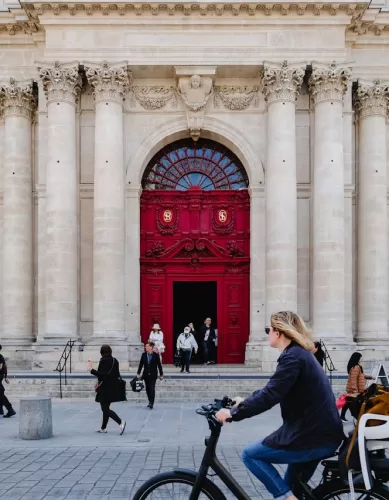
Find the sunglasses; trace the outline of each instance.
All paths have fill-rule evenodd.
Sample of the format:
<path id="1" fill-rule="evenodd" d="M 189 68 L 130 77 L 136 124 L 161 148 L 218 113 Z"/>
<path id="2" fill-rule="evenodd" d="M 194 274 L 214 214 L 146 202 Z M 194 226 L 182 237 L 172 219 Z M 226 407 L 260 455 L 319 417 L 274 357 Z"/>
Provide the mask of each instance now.
<path id="1" fill-rule="evenodd" d="M 270 331 L 270 327 L 266 327 L 265 330 L 266 335 L 269 335 Z"/>

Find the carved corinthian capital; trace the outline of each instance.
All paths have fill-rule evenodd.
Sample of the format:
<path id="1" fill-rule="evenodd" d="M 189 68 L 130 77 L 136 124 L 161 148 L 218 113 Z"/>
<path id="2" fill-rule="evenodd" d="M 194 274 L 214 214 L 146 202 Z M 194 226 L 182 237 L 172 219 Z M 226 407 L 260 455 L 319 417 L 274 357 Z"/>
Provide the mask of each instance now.
<path id="1" fill-rule="evenodd" d="M 17 82 L 12 78 L 6 83 L 0 85 L 0 93 L 4 114 L 4 116 L 22 116 L 31 119 L 36 106 L 36 98 L 33 91 L 32 81 Z"/>
<path id="2" fill-rule="evenodd" d="M 309 82 L 309 88 L 314 104 L 327 100 L 343 102 L 343 97 L 347 89 L 348 83 L 352 73 L 352 69 L 350 65 L 337 65 L 335 61 L 330 64 L 313 63 L 312 73 Z"/>
<path id="3" fill-rule="evenodd" d="M 370 81 L 359 80 L 357 90 L 354 96 L 354 104 L 361 118 L 373 115 L 387 116 L 389 92 L 389 82 L 381 82 L 380 80 Z"/>
<path id="4" fill-rule="evenodd" d="M 93 64 L 85 63 L 84 67 L 85 67 L 86 76 L 89 82 L 93 87 L 95 102 L 103 101 L 114 101 L 123 104 L 124 94 L 129 88 L 131 81 L 131 73 L 129 72 L 127 62 L 116 63 L 112 64 L 104 60 L 101 64 Z"/>
<path id="5" fill-rule="evenodd" d="M 285 60 L 282 64 L 274 63 L 265 63 L 262 75 L 263 93 L 268 106 L 274 102 L 283 101 L 295 102 L 304 77 L 306 64 L 289 64 Z"/>
<path id="6" fill-rule="evenodd" d="M 43 83 L 43 87 L 48 101 L 48 103 L 55 101 L 63 101 L 75 105 L 79 93 L 82 85 L 82 79 L 79 73 L 79 64 L 76 62 L 60 64 L 58 61 L 53 64 L 45 64 L 38 66 L 39 75 Z"/>

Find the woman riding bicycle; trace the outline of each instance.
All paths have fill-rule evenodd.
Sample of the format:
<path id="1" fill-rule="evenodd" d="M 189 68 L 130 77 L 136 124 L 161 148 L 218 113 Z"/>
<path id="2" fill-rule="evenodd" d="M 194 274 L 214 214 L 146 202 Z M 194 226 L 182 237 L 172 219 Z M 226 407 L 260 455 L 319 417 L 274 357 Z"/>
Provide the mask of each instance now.
<path id="1" fill-rule="evenodd" d="M 313 342 L 302 318 L 290 311 L 282 311 L 271 316 L 271 327 L 265 329 L 269 337 L 269 345 L 281 351 L 276 371 L 266 386 L 261 390 L 255 392 L 245 400 L 239 398 L 232 410 L 222 409 L 215 415 L 219 422 L 225 422 L 229 419 L 239 421 L 265 412 L 280 403 L 283 423 L 280 428 L 262 441 L 258 441 L 247 446 L 243 451 L 242 458 L 245 465 L 266 487 L 275 498 L 292 500 L 296 498 L 292 492 L 300 474 L 306 482 L 311 478 L 320 460 L 333 455 L 344 438 L 343 427 L 337 410 L 333 393 L 327 377 L 312 353 Z M 283 480 L 273 464 L 289 464 L 286 474 Z"/>

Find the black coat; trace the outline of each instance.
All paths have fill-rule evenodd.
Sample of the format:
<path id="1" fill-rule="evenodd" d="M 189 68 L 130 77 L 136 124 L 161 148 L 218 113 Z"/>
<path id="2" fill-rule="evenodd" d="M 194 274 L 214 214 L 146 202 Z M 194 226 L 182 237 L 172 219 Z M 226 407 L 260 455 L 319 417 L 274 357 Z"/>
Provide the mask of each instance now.
<path id="1" fill-rule="evenodd" d="M 103 403 L 109 403 L 122 401 L 122 397 L 120 389 L 120 378 L 119 363 L 116 358 L 114 358 L 110 355 L 101 357 L 97 371 L 93 368 L 90 373 L 98 378 L 98 384 L 101 384 L 96 395 L 96 402 Z"/>
<path id="2" fill-rule="evenodd" d="M 161 377 L 163 375 L 163 371 L 161 363 L 159 354 L 153 352 L 151 356 L 152 356 L 150 364 L 148 361 L 148 356 L 146 352 L 144 352 L 141 357 L 138 369 L 137 374 L 142 376 L 143 379 L 156 380 L 158 377 L 158 370 Z M 143 369 L 143 374 L 142 372 Z"/>
<path id="3" fill-rule="evenodd" d="M 210 343 L 213 347 L 215 345 L 216 335 L 215 330 L 212 326 L 208 327 L 204 324 L 200 327 L 199 337 L 202 343 L 203 342 L 204 342 L 205 335 L 207 330 L 209 329 L 210 331 L 209 338 L 208 336 L 207 342 L 208 346 Z"/>
<path id="4" fill-rule="evenodd" d="M 328 445 L 339 445 L 344 438 L 343 427 L 336 407 L 335 398 L 329 380 L 312 353 L 293 343 L 280 354 L 276 371 L 266 386 L 262 389 L 255 392 L 231 411 L 232 421 L 239 421 L 263 413 L 279 403 L 281 407 L 283 423 L 281 427 L 263 440 L 263 444 L 271 448 L 293 450 L 303 450 L 324 447 Z"/>

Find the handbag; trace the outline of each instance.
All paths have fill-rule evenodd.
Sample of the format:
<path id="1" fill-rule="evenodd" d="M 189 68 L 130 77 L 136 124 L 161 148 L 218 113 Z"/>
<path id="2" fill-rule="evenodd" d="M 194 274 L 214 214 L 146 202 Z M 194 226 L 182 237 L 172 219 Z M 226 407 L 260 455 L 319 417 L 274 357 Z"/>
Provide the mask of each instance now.
<path id="1" fill-rule="evenodd" d="M 131 387 L 133 392 L 140 392 L 142 391 L 144 387 L 144 383 L 139 379 L 136 377 L 134 377 L 130 382 Z"/>
<path id="2" fill-rule="evenodd" d="M 338 410 L 340 410 L 346 405 L 347 401 L 346 402 L 347 394 L 342 394 L 336 401 L 336 406 Z"/>
<path id="3" fill-rule="evenodd" d="M 94 387 L 94 390 L 97 394 L 99 390 L 99 389 L 103 383 L 103 381 L 96 383 Z M 107 375 L 108 377 L 111 373 L 114 365 L 115 359 L 114 357 L 113 359 L 112 366 L 110 370 Z"/>

